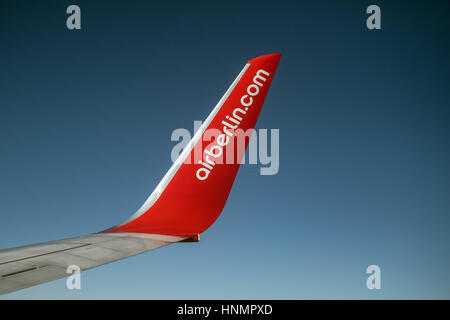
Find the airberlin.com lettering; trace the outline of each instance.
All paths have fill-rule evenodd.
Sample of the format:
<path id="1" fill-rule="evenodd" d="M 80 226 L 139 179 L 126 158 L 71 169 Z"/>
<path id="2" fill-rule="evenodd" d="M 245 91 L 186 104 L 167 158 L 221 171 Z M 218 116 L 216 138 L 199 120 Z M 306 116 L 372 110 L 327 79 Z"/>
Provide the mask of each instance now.
<path id="1" fill-rule="evenodd" d="M 249 110 L 253 103 L 253 97 L 257 96 L 267 79 L 270 75 L 270 73 L 264 70 L 260 69 L 256 73 L 251 84 L 247 87 L 246 94 L 241 97 L 240 101 L 242 106 L 235 108 L 231 115 L 226 115 L 226 120 L 222 120 L 223 128 L 223 133 L 218 136 L 216 140 L 216 144 L 212 146 L 209 150 L 205 148 L 204 153 L 204 157 L 205 161 L 198 161 L 202 166 L 196 172 L 197 179 L 202 181 L 207 179 L 214 167 L 215 163 L 213 159 L 221 156 L 223 152 L 223 148 L 229 143 L 230 139 L 233 135 L 234 130 L 237 128 Z"/>

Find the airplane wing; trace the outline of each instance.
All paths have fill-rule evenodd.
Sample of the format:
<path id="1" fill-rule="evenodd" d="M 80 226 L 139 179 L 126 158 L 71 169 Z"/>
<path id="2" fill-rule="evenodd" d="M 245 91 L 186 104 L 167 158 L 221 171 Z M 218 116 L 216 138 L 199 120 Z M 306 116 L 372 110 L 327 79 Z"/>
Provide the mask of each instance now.
<path id="1" fill-rule="evenodd" d="M 212 225 L 224 207 L 244 153 L 236 151 L 236 140 L 243 138 L 244 152 L 248 144 L 245 133 L 253 130 L 279 61 L 281 54 L 271 54 L 252 59 L 245 66 L 200 128 L 141 208 L 126 221 L 106 230 L 89 235 L 10 249 L 0 250 L 0 294 L 11 292 L 67 276 L 68 266 L 76 265 L 82 271 L 177 242 L 199 242 L 199 235 Z"/>
<path id="2" fill-rule="evenodd" d="M 67 276 L 71 274 L 67 268 L 75 264 L 82 271 L 135 255 L 173 243 L 182 241 L 187 239 L 182 237 L 132 233 L 103 233 L 78 237 L 4 250 L 0 250 L 0 294 L 4 294 Z"/>

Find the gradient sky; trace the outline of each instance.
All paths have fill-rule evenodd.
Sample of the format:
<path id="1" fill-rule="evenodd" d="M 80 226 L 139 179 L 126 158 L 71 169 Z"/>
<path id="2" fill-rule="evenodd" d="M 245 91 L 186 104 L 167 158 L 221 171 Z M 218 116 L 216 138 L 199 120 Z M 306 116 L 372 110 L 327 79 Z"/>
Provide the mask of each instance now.
<path id="1" fill-rule="evenodd" d="M 137 210 L 170 167 L 171 133 L 175 128 L 192 128 L 194 120 L 204 120 L 249 58 L 280 51 L 283 55 L 256 128 L 280 128 L 280 172 L 273 176 L 261 176 L 257 165 L 242 165 L 223 213 L 215 224 L 201 236 L 201 242 L 176 244 L 82 273 L 82 291 L 65 290 L 65 280 L 59 280 L 3 296 L 0 299 L 93 299 L 219 299 L 224 298 L 285 299 L 371 299 L 450 298 L 450 151 L 450 79 L 448 2 L 440 1 L 333 1 L 171 2 L 166 5 L 145 1 L 37 1 L 7 0 L 0 3 L 0 248 L 6 248 L 93 233 L 121 222 Z M 72 3 L 82 7 L 82 30 L 70 31 L 65 27 L 66 9 Z M 365 10 L 369 4 L 379 4 L 382 12 L 382 30 L 367 31 Z M 366 289 L 366 267 L 372 264 L 381 266 L 382 290 Z"/>

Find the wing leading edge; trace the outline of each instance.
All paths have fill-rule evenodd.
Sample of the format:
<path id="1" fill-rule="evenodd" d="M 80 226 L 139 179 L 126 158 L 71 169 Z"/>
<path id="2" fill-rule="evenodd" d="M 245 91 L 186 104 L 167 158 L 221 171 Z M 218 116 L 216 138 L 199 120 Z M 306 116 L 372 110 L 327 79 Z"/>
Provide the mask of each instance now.
<path id="1" fill-rule="evenodd" d="M 78 237 L 4 250 L 0 250 L 0 295 L 68 276 L 67 268 L 75 264 L 82 271 L 177 242 L 199 241 L 199 234 L 211 226 L 221 213 L 227 199 L 244 154 L 237 154 L 233 162 L 218 161 L 218 153 L 225 155 L 227 150 L 234 147 L 234 143 L 227 143 L 236 138 L 238 130 L 246 131 L 253 130 L 277 67 L 281 54 L 271 54 L 252 59 L 246 65 L 170 169 L 141 208 L 126 221 L 102 232 Z M 218 132 L 212 147 L 208 142 L 202 145 L 202 141 L 211 141 L 208 130 Z M 185 161 L 197 159 L 199 150 L 201 161 Z M 249 143 L 246 139 L 244 152 Z"/>

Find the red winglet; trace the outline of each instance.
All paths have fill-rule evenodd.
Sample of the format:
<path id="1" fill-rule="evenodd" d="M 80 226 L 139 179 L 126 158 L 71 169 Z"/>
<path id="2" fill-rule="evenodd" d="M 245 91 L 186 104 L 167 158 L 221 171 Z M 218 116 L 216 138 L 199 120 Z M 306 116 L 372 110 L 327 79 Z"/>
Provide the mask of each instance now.
<path id="1" fill-rule="evenodd" d="M 225 204 L 239 168 L 239 163 L 243 155 L 239 155 L 239 162 L 235 161 L 231 164 L 225 163 L 220 163 L 218 154 L 226 154 L 227 148 L 234 148 L 232 142 L 234 132 L 239 129 L 245 130 L 253 130 L 277 67 L 281 54 L 277 53 L 261 56 L 250 60 L 240 74 L 192 140 L 189 149 L 185 150 L 180 156 L 147 201 L 136 214 L 123 223 L 103 232 L 130 232 L 185 236 L 193 236 L 205 231 L 219 216 Z M 205 133 L 213 129 L 216 133 L 214 142 L 204 142 Z M 186 158 L 194 159 L 194 152 L 201 150 L 201 161 L 186 163 Z M 245 149 L 248 144 L 248 139 L 245 140 Z"/>

